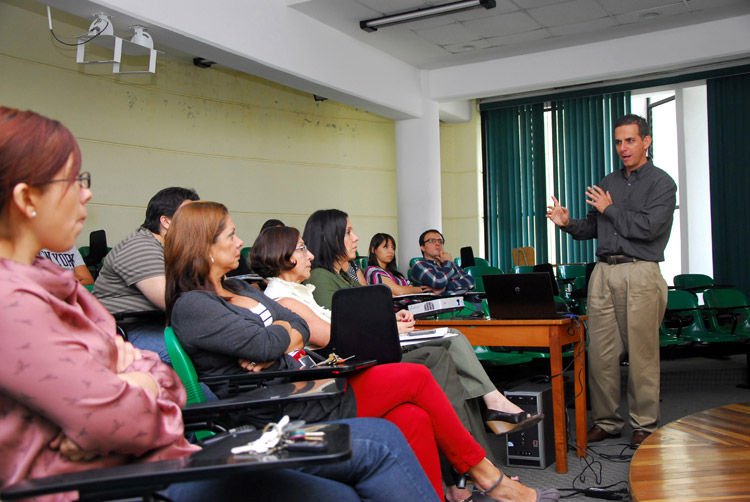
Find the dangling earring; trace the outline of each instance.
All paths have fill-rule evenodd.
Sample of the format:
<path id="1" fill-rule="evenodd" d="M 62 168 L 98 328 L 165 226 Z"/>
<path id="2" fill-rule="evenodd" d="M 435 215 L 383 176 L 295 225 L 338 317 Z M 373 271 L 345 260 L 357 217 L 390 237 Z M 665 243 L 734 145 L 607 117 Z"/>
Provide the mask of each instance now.
<path id="1" fill-rule="evenodd" d="M 211 263 L 214 263 L 214 259 L 215 258 L 211 257 L 210 258 Z"/>
<path id="2" fill-rule="evenodd" d="M 35 210 L 33 208 L 30 213 L 30 217 L 33 218 L 37 216 L 37 214 Z"/>

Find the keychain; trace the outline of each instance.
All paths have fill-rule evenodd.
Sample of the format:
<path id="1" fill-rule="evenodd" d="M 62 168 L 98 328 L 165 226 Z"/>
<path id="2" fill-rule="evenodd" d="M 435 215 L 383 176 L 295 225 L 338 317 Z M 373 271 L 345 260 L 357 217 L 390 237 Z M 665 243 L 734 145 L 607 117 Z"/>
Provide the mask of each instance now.
<path id="1" fill-rule="evenodd" d="M 320 362 L 313 365 L 313 367 L 321 366 L 325 365 L 326 366 L 332 366 L 339 365 L 348 360 L 356 356 L 352 355 L 346 358 L 342 358 L 334 353 L 331 353 L 326 360 Z"/>

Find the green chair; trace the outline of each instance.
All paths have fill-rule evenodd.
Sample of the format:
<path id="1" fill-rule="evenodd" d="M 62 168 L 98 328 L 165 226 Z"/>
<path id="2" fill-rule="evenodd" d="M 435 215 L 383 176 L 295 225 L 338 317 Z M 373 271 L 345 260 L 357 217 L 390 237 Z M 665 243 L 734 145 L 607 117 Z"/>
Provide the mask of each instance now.
<path id="1" fill-rule="evenodd" d="M 191 360 L 184 350 L 171 327 L 166 327 L 164 333 L 166 347 L 172 363 L 172 366 L 182 382 L 187 392 L 187 404 L 201 403 L 206 402 L 205 394 L 198 381 L 197 373 Z M 197 440 L 201 440 L 214 435 L 215 432 L 208 430 L 199 430 L 194 432 Z"/>
<path id="2" fill-rule="evenodd" d="M 560 279 L 565 280 L 572 280 L 578 277 L 585 277 L 586 273 L 586 266 L 583 264 L 570 264 L 566 265 L 559 265 L 557 268 L 557 274 Z"/>
<path id="3" fill-rule="evenodd" d="M 694 293 L 698 296 L 699 304 L 703 303 L 702 298 L 704 292 L 715 287 L 714 279 L 709 276 L 702 274 L 678 274 L 673 280 L 676 289 L 686 290 Z"/>
<path id="4" fill-rule="evenodd" d="M 673 278 L 676 289 L 682 289 L 699 290 L 708 289 L 714 286 L 714 280 L 710 276 L 702 274 L 679 274 Z"/>
<path id="5" fill-rule="evenodd" d="M 732 342 L 739 341 L 740 337 L 726 333 L 715 333 L 706 328 L 698 302 L 697 296 L 693 293 L 683 290 L 669 290 L 667 307 L 663 322 L 663 326 L 667 334 L 680 340 L 701 343 Z"/>
<path id="6" fill-rule="evenodd" d="M 248 259 L 251 248 L 250 246 L 247 246 L 240 249 L 241 257 L 242 261 L 248 264 Z"/>
<path id="7" fill-rule="evenodd" d="M 368 267 L 368 257 L 357 257 L 356 259 L 357 263 L 362 271 L 364 273 Z"/>
<path id="8" fill-rule="evenodd" d="M 421 256 L 417 257 L 414 257 L 410 259 L 409 263 L 409 267 L 411 268 L 415 265 L 417 261 L 421 260 L 424 258 Z"/>
<path id="9" fill-rule="evenodd" d="M 472 290 L 475 292 L 485 292 L 482 276 L 487 275 L 498 275 L 503 273 L 502 270 L 496 267 L 488 266 L 484 266 L 476 265 L 478 266 L 467 267 L 464 269 L 470 276 L 474 278 L 476 282 L 476 287 Z"/>
<path id="10" fill-rule="evenodd" d="M 534 270 L 534 266 L 532 265 L 518 265 L 513 267 L 513 270 L 515 274 L 528 273 L 532 273 Z"/>
<path id="11" fill-rule="evenodd" d="M 474 352 L 479 360 L 487 364 L 494 366 L 505 366 L 521 364 L 530 362 L 535 358 L 529 353 L 522 353 L 515 351 L 507 351 L 501 347 L 474 346 Z"/>
<path id="12" fill-rule="evenodd" d="M 475 266 L 490 266 L 490 264 L 486 259 L 479 257 L 474 257 L 475 262 Z M 460 268 L 461 266 L 461 257 L 457 257 L 453 260 Z"/>
<path id="13" fill-rule="evenodd" d="M 94 287 L 94 286 L 92 283 L 91 285 L 87 284 L 88 285 L 84 285 L 84 286 L 88 291 L 92 292 Z"/>
<path id="14" fill-rule="evenodd" d="M 712 331 L 718 333 L 725 333 L 750 338 L 750 304 L 746 295 L 737 289 L 709 289 L 703 293 L 708 319 L 708 328 Z"/>

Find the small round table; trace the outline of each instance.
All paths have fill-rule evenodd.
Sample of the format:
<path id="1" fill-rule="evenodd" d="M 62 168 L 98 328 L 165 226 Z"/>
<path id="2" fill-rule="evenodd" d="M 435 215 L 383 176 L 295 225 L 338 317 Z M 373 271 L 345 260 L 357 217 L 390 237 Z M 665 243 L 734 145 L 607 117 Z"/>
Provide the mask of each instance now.
<path id="1" fill-rule="evenodd" d="M 629 486 L 633 501 L 641 502 L 654 501 L 686 501 L 750 500 L 750 402 L 728 405 L 695 413 L 665 425 L 649 436 L 636 451 L 631 462 L 629 474 Z"/>

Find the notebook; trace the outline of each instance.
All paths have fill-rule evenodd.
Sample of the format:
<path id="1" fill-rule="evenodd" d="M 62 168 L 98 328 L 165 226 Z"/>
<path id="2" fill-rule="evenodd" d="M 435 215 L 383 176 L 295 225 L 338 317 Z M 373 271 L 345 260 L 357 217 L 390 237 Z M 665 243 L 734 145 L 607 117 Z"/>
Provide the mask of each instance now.
<path id="1" fill-rule="evenodd" d="M 391 291 L 386 285 L 371 285 L 338 290 L 334 293 L 332 302 L 331 337 L 328 348 L 342 358 L 354 356 L 354 360 L 374 359 L 380 364 L 401 362 L 401 350 Z"/>
<path id="2" fill-rule="evenodd" d="M 513 319 L 556 319 L 561 317 L 556 308 L 551 281 L 548 272 L 535 273 L 488 275 L 484 275 L 483 279 L 491 318 L 504 320 Z"/>

